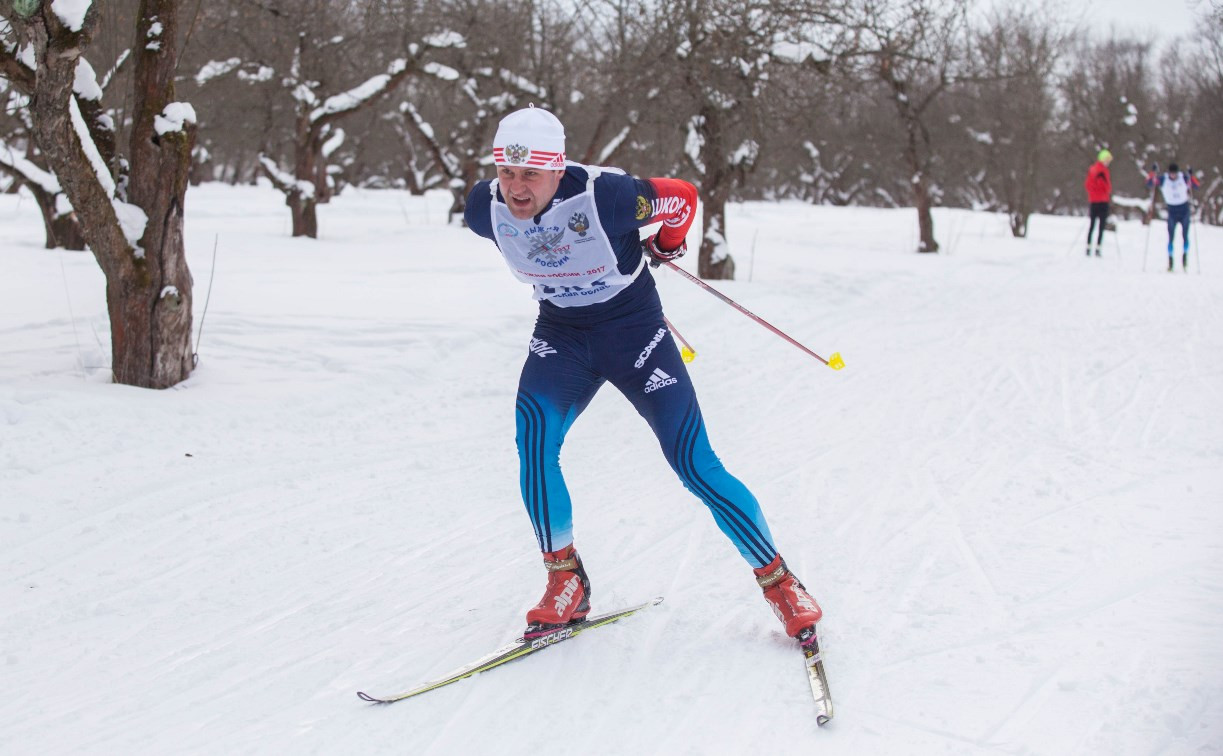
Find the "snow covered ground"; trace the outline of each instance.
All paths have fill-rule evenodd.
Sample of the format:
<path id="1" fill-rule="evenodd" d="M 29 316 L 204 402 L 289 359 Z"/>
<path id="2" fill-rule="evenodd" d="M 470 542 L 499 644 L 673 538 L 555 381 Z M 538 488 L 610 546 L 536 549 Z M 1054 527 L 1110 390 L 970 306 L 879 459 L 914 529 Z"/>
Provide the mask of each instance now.
<path id="1" fill-rule="evenodd" d="M 354 692 L 397 693 L 515 638 L 545 579 L 518 495 L 513 402 L 535 306 L 487 242 L 445 221 L 446 196 L 349 191 L 321 210 L 321 240 L 292 240 L 282 198 L 269 188 L 210 186 L 188 192 L 188 235 L 201 363 L 189 381 L 163 393 L 112 385 L 102 274 L 89 254 L 46 250 L 34 201 L 0 195 L 0 753 L 807 754 L 1198 754 L 1223 752 L 1223 229 L 1195 227 L 1204 256 L 1185 273 L 1164 273 L 1163 230 L 1123 221 L 1099 260 L 1082 257 L 1083 218 L 1034 217 L 1029 240 L 1013 240 L 997 214 L 936 211 L 942 255 L 916 255 L 914 212 L 754 203 L 733 208 L 729 233 L 740 274 L 718 288 L 825 356 L 840 350 L 848 367 L 832 372 L 674 273 L 658 274 L 669 317 L 699 353 L 691 367 L 715 449 L 760 498 L 784 554 L 826 609 L 821 631 L 837 719 L 817 730 L 799 654 L 761 598 L 746 565 L 669 471 L 644 423 L 607 387 L 572 430 L 563 459 L 576 504 L 577 542 L 592 578 L 596 612 L 663 594 L 663 605 L 530 659 L 388 708 L 360 703 Z M 609 480 L 608 462 L 636 474 Z"/>

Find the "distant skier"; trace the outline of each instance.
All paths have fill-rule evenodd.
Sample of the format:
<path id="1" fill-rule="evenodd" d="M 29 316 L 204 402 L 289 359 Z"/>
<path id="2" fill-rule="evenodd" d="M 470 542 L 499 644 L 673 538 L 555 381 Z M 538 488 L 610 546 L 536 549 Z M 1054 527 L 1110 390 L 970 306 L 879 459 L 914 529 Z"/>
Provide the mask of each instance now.
<path id="1" fill-rule="evenodd" d="M 549 575 L 544 597 L 527 613 L 525 637 L 537 637 L 583 619 L 590 610 L 591 584 L 573 544 L 572 504 L 558 460 L 567 431 L 604 383 L 611 381 L 653 429 L 666 459 L 685 486 L 708 506 L 717 524 L 751 566 L 767 600 L 791 637 L 807 636 L 823 613 L 779 555 L 759 504 L 751 492 L 725 469 L 710 446 L 695 391 L 665 321 L 655 282 L 647 264 L 674 260 L 686 252 L 685 238 L 697 207 L 697 191 L 690 182 L 669 178 L 638 179 L 618 169 L 566 163 L 564 126 L 551 112 L 533 106 L 507 115 L 500 123 L 491 148 L 498 178 L 477 183 L 468 198 L 464 219 L 474 233 L 494 241 L 516 279 L 532 285 L 540 309 L 518 386 L 516 439 L 520 461 L 520 489 Z M 626 461 L 604 450 L 602 492 L 615 507 L 614 481 L 633 474 L 632 454 Z M 638 229 L 662 221 L 660 232 L 641 241 Z"/>
<path id="2" fill-rule="evenodd" d="M 1146 182 L 1147 189 L 1158 185 L 1166 205 L 1168 236 L 1167 250 L 1168 254 L 1168 271 L 1174 271 L 1174 238 L 1177 225 L 1181 225 L 1183 245 L 1182 263 L 1183 269 L 1187 270 L 1188 252 L 1190 248 L 1189 226 L 1190 222 L 1190 202 L 1193 190 L 1200 187 L 1200 182 L 1195 177 L 1191 168 L 1184 172 L 1180 171 L 1177 163 L 1170 163 L 1166 174 L 1158 174 L 1158 165 L 1153 165 Z"/>
<path id="3" fill-rule="evenodd" d="M 1097 160 L 1089 169 L 1084 183 L 1089 203 L 1089 224 L 1086 253 L 1089 257 L 1092 253 L 1092 230 L 1099 224 L 1095 246 L 1095 256 L 1101 256 L 1101 246 L 1111 200 L 1111 179 L 1109 166 L 1113 159 L 1111 152 L 1105 148 L 1098 151 Z"/>

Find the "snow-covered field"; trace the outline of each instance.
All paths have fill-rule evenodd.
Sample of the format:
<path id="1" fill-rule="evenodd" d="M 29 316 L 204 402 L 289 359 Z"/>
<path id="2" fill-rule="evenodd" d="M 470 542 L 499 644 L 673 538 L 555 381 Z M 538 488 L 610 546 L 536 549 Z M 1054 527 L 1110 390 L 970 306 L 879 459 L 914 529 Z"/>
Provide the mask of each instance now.
<path id="1" fill-rule="evenodd" d="M 350 191 L 321 209 L 319 241 L 289 239 L 287 207 L 270 188 L 209 186 L 188 192 L 188 235 L 201 363 L 188 382 L 162 393 L 111 385 L 102 274 L 89 254 L 46 250 L 34 201 L 0 195 L 0 754 L 320 753 L 481 754 L 1198 754 L 1223 752 L 1223 229 L 1196 227 L 1204 258 L 1168 275 L 1162 227 L 1148 228 L 1123 221 L 1099 260 L 1082 257 L 1083 218 L 1034 217 L 1029 240 L 1010 239 L 1004 216 L 956 211 L 935 213 L 944 255 L 916 255 L 914 212 L 754 203 L 734 207 L 728 231 L 740 274 L 717 287 L 823 355 L 840 350 L 848 367 L 832 372 L 674 273 L 658 274 L 669 317 L 699 353 L 691 366 L 715 450 L 760 498 L 784 554 L 825 608 L 822 637 L 837 719 L 817 730 L 799 654 L 768 609 L 743 562 L 666 466 L 647 428 L 614 389 L 605 388 L 571 432 L 563 461 L 576 504 L 577 543 L 593 580 L 595 612 L 664 594 L 663 605 L 519 663 L 388 708 L 360 703 L 354 692 L 397 693 L 515 638 L 545 579 L 518 493 L 513 404 L 535 306 L 488 242 L 445 222 L 446 196 Z M 636 473 L 609 480 L 608 464 Z"/>

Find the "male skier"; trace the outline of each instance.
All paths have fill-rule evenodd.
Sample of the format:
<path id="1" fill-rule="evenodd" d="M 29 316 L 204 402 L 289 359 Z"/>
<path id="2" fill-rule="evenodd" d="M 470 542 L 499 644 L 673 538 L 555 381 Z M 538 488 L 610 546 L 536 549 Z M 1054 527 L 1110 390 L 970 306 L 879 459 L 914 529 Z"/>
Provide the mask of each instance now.
<path id="1" fill-rule="evenodd" d="M 1187 270 L 1188 253 L 1190 246 L 1189 226 L 1190 222 L 1190 201 L 1193 189 L 1199 187 L 1200 183 L 1193 174 L 1192 169 L 1181 173 L 1176 163 L 1170 163 L 1166 174 L 1158 174 L 1158 167 L 1153 165 L 1146 182 L 1147 189 L 1158 185 L 1166 205 L 1168 237 L 1167 249 L 1168 255 L 1168 272 L 1174 271 L 1174 238 L 1177 225 L 1181 225 L 1183 246 L 1182 262 L 1183 270 Z"/>
<path id="2" fill-rule="evenodd" d="M 668 178 L 638 179 L 619 170 L 566 162 L 564 126 L 552 113 L 532 106 L 507 115 L 500 123 L 491 149 L 498 177 L 477 183 L 468 198 L 464 217 L 471 230 L 495 243 L 516 279 L 532 285 L 540 308 L 518 385 L 516 431 L 522 496 L 548 573 L 547 589 L 538 604 L 527 612 L 525 638 L 539 637 L 587 617 L 592 586 L 573 544 L 572 505 L 559 463 L 560 448 L 570 427 L 605 381 L 624 394 L 655 433 L 666 459 L 685 486 L 708 506 L 717 524 L 750 565 L 767 600 L 791 636 L 814 643 L 813 627 L 823 613 L 779 555 L 759 504 L 751 492 L 725 469 L 710 446 L 696 394 L 665 321 L 655 282 L 646 262 L 672 261 L 686 252 L 685 237 L 696 212 L 697 192 L 692 183 Z M 642 241 L 638 229 L 661 221 L 659 232 Z"/>

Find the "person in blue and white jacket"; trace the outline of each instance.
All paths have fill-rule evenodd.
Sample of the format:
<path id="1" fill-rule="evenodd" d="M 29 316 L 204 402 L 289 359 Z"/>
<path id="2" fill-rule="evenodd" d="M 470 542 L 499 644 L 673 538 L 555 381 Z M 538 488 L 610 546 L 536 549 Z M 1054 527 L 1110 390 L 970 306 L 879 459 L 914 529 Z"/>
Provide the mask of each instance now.
<path id="1" fill-rule="evenodd" d="M 1183 246 L 1182 263 L 1183 269 L 1187 270 L 1188 253 L 1190 246 L 1189 226 L 1190 222 L 1190 202 L 1193 189 L 1199 187 L 1200 183 L 1193 174 L 1192 169 L 1182 172 L 1176 163 L 1170 163 L 1166 174 L 1158 174 L 1158 167 L 1153 165 L 1146 182 L 1147 188 L 1159 187 L 1167 207 L 1168 246 L 1168 271 L 1174 270 L 1174 238 L 1177 225 L 1181 224 Z"/>
<path id="2" fill-rule="evenodd" d="M 672 261 L 686 252 L 685 238 L 697 208 L 697 191 L 690 182 L 669 178 L 638 179 L 618 169 L 566 162 L 564 126 L 551 112 L 532 106 L 509 114 L 500 123 L 491 149 L 497 178 L 477 183 L 466 201 L 465 220 L 471 231 L 494 242 L 515 278 L 531 286 L 540 308 L 518 385 L 516 439 L 520 461 L 520 489 L 549 577 L 544 597 L 527 613 L 526 638 L 541 637 L 584 619 L 590 611 L 590 581 L 573 545 L 572 503 L 558 460 L 568 430 L 606 381 L 617 388 L 651 427 L 668 462 L 686 487 L 709 507 L 717 525 L 754 570 L 759 585 L 790 635 L 811 643 L 821 610 L 781 558 L 757 500 L 743 483 L 729 473 L 712 450 L 693 385 L 665 322 L 658 292 L 648 262 Z M 643 241 L 638 229 L 661 222 L 660 230 Z M 631 471 L 617 470 L 608 480 Z"/>

